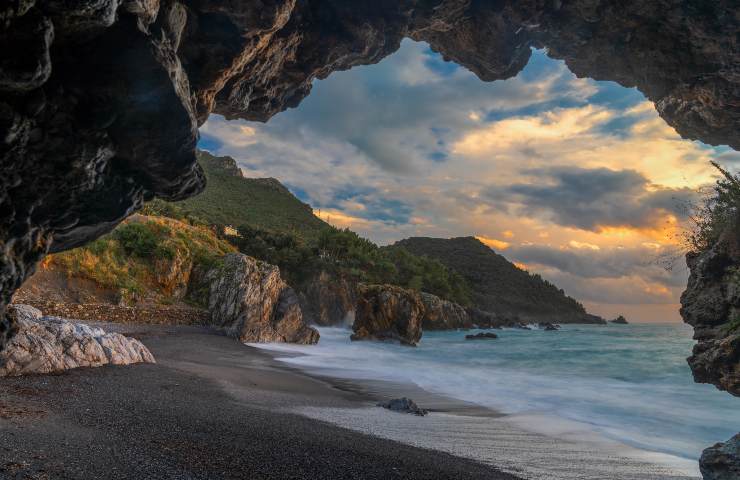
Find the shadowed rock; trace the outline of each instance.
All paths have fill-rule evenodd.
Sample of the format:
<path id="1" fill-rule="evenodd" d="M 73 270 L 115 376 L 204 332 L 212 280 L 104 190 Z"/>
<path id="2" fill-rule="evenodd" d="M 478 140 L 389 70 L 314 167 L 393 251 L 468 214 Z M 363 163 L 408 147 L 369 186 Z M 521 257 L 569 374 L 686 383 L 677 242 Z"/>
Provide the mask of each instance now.
<path id="1" fill-rule="evenodd" d="M 422 335 L 422 320 L 424 313 L 424 305 L 418 292 L 389 285 L 360 286 L 355 320 L 351 337 L 352 341 L 364 340 L 397 341 L 403 345 L 416 346 Z"/>
<path id="2" fill-rule="evenodd" d="M 384 402 L 377 403 L 377 406 L 396 412 L 413 414 L 419 416 L 427 416 L 428 411 L 420 408 L 414 401 L 405 397 L 394 399 Z"/>
<path id="3" fill-rule="evenodd" d="M 719 443 L 711 447 L 704 450 L 700 459 L 700 469 L 704 480 L 735 480 L 740 478 L 740 433 L 724 443 Z"/>
<path id="4" fill-rule="evenodd" d="M 448 301 L 431 294 L 422 292 L 421 296 L 425 309 L 422 325 L 425 330 L 439 330 L 462 329 L 472 328 L 473 324 L 467 311 L 461 306 L 453 302 Z"/>
<path id="5" fill-rule="evenodd" d="M 467 340 L 486 340 L 497 339 L 498 335 L 494 333 L 486 332 L 481 332 L 481 333 L 466 335 L 465 338 Z"/>

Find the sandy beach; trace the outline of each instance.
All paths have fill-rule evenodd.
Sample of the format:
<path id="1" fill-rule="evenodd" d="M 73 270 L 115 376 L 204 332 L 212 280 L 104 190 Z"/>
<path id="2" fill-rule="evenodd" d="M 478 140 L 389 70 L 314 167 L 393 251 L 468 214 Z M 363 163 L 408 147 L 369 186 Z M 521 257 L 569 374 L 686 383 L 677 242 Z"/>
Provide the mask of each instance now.
<path id="1" fill-rule="evenodd" d="M 435 395 L 407 385 L 350 382 L 319 378 L 294 370 L 273 359 L 271 354 L 197 327 L 169 327 L 105 325 L 141 339 L 156 356 L 158 364 L 74 370 L 61 375 L 0 379 L 0 479 L 125 479 L 331 478 L 476 479 L 594 479 L 598 478 L 671 480 L 691 478 L 647 458 L 638 459 L 619 447 L 598 444 L 589 439 L 568 438 L 566 431 L 559 438 L 526 430 L 516 418 L 503 417 L 490 410 Z M 434 412 L 423 418 L 385 411 L 373 406 L 378 399 L 407 395 Z"/>

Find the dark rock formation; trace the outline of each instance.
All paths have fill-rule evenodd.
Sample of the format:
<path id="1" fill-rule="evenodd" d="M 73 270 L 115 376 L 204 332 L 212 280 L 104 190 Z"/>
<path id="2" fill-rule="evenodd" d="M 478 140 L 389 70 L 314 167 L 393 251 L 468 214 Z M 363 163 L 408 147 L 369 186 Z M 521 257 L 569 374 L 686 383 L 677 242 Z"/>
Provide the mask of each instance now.
<path id="1" fill-rule="evenodd" d="M 542 322 L 538 324 L 538 328 L 547 331 L 556 331 L 560 329 L 560 325 L 554 324 L 547 322 Z"/>
<path id="2" fill-rule="evenodd" d="M 628 322 L 624 316 L 620 315 L 618 317 L 614 319 L 609 321 L 609 323 L 616 324 L 626 325 L 629 323 Z"/>
<path id="3" fill-rule="evenodd" d="M 486 332 L 481 332 L 481 333 L 466 335 L 465 338 L 467 340 L 480 340 L 497 339 L 498 337 L 499 336 L 494 333 Z"/>
<path id="4" fill-rule="evenodd" d="M 424 304 L 425 310 L 422 322 L 423 330 L 432 330 L 468 329 L 473 327 L 473 323 L 465 308 L 453 302 L 441 299 L 434 295 L 422 292 L 421 297 Z"/>
<path id="5" fill-rule="evenodd" d="M 390 285 L 372 285 L 359 287 L 356 315 L 351 340 L 367 340 L 398 341 L 403 345 L 416 346 L 422 335 L 422 320 L 424 313 L 424 305 L 420 296 L 417 292 Z"/>
<path id="6" fill-rule="evenodd" d="M 345 278 L 322 271 L 303 285 L 299 295 L 304 316 L 308 322 L 323 326 L 353 325 L 355 317 L 355 305 L 357 297 L 357 285 Z"/>
<path id="7" fill-rule="evenodd" d="M 740 478 L 740 434 L 737 434 L 731 439 L 724 443 L 719 443 L 711 447 L 704 450 L 700 459 L 700 469 L 704 480 L 735 480 Z"/>
<path id="8" fill-rule="evenodd" d="M 384 408 L 396 412 L 413 414 L 419 416 L 427 416 L 428 411 L 419 407 L 414 401 L 405 397 L 394 399 L 384 402 L 379 402 L 376 406 Z"/>
<path id="9" fill-rule="evenodd" d="M 688 361 L 696 381 L 702 383 L 710 383 L 736 396 L 740 396 L 740 233 L 731 229 L 726 232 L 715 245 L 703 252 L 687 254 L 687 262 L 690 272 L 687 288 L 681 298 L 681 314 L 685 322 L 694 327 L 694 338 L 698 340 Z"/>
<path id="10" fill-rule="evenodd" d="M 194 158 L 198 126 L 213 112 L 233 118 L 267 121 L 275 113 L 297 105 L 310 92 L 312 81 L 336 71 L 376 62 L 396 50 L 404 37 L 426 41 L 437 51 L 475 72 L 484 82 L 511 77 L 525 66 L 532 47 L 547 47 L 552 57 L 563 59 L 575 74 L 637 87 L 654 102 L 660 115 L 684 137 L 740 148 L 738 9 L 735 0 L 623 0 L 505 0 L 493 2 L 462 0 L 245 0 L 237 3 L 221 0 L 76 0 L 72 2 L 23 0 L 4 2 L 0 8 L 0 161 L 3 174 L 0 186 L 0 319 L 0 347 L 14 329 L 3 311 L 12 294 L 48 250 L 68 249 L 103 234 L 150 198 L 182 199 L 203 189 L 204 177 Z"/>
<path id="11" fill-rule="evenodd" d="M 229 254 L 224 257 L 223 265 L 209 272 L 208 277 L 210 283 L 209 306 L 212 324 L 226 333 L 242 342 L 284 342 L 306 344 L 316 344 L 320 338 L 318 332 L 304 323 L 296 293 L 281 279 L 278 267 L 254 259 L 242 254 Z"/>

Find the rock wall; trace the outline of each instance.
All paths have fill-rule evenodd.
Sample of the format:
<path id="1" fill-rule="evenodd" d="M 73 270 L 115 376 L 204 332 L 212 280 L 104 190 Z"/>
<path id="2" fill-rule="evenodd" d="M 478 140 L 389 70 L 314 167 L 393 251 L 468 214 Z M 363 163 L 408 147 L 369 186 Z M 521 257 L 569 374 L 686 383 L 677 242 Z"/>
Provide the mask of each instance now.
<path id="1" fill-rule="evenodd" d="M 422 292 L 421 296 L 424 306 L 424 313 L 422 321 L 423 330 L 439 330 L 462 329 L 472 328 L 474 324 L 465 308 L 453 302 L 441 299 L 434 295 Z"/>
<path id="2" fill-rule="evenodd" d="M 423 301 L 419 293 L 389 285 L 364 285 L 359 288 L 356 314 L 351 337 L 352 341 L 365 340 L 396 341 L 403 345 L 416 346 L 422 336 L 422 321 L 425 310 Z"/>
<path id="3" fill-rule="evenodd" d="M 211 324 L 242 342 L 283 342 L 307 344 L 316 344 L 320 337 L 316 330 L 307 326 L 303 319 L 297 296 L 293 290 L 282 280 L 278 267 L 254 259 L 245 255 L 235 253 L 224 256 L 223 265 L 207 273 L 210 284 L 209 305 Z"/>
<path id="4" fill-rule="evenodd" d="M 303 284 L 299 297 L 302 309 L 307 322 L 323 326 L 348 326 L 353 324 L 355 317 L 355 306 L 357 299 L 357 284 L 346 279 L 323 271 Z"/>
<path id="5" fill-rule="evenodd" d="M 107 333 L 101 329 L 56 317 L 42 316 L 41 311 L 26 305 L 16 305 L 9 307 L 19 330 L 3 352 L 0 352 L 0 376 L 17 376 L 22 375 L 55 373 L 79 367 L 96 367 L 109 364 L 118 365 L 126 365 L 136 363 L 155 363 L 154 357 L 140 341 L 115 333 Z"/>
<path id="6" fill-rule="evenodd" d="M 566 0 L 505 0 L 493 2 L 462 0 L 155 0 L 15 0 L 0 4 L 0 230 L 0 314 L 14 292 L 48 250 L 57 251 L 76 246 L 103 234 L 153 196 L 176 200 L 196 193 L 204 188 L 204 175 L 194 159 L 198 128 L 212 111 L 229 117 L 265 121 L 279 111 L 296 106 L 310 91 L 313 80 L 353 66 L 374 63 L 396 50 L 404 37 L 430 42 L 432 48 L 476 73 L 484 82 L 511 77 L 525 66 L 532 47 L 548 47 L 551 56 L 563 59 L 576 74 L 637 87 L 654 102 L 660 115 L 684 137 L 739 148 L 740 93 L 739 14 L 735 0 Z M 0 347 L 13 331 L 11 319 L 3 315 L 0 324 Z"/>
<path id="7" fill-rule="evenodd" d="M 687 288 L 681 298 L 681 314 L 685 322 L 694 327 L 694 338 L 698 341 L 688 361 L 696 381 L 702 383 L 710 383 L 736 396 L 740 396 L 740 233 L 733 229 L 727 231 L 715 245 L 703 252 L 687 254 L 687 262 L 690 272 Z"/>

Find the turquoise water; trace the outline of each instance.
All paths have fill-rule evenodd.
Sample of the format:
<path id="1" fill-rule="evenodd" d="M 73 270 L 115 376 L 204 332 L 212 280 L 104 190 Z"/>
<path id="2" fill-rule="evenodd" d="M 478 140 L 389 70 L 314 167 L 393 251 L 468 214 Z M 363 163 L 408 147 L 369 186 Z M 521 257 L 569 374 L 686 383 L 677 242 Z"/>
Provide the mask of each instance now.
<path id="1" fill-rule="evenodd" d="M 322 328 L 320 345 L 309 347 L 283 346 L 272 349 L 298 351 L 306 355 L 282 359 L 293 364 L 325 374 L 348 378 L 412 382 L 428 390 L 493 408 L 506 413 L 527 414 L 569 420 L 584 428 L 641 449 L 666 453 L 689 459 L 697 459 L 703 449 L 717 441 L 725 441 L 740 430 L 740 400 L 709 386 L 694 383 L 685 360 L 692 348 L 691 329 L 684 325 L 637 324 L 625 326 L 565 326 L 558 332 L 511 330 L 497 331 L 500 338 L 492 341 L 464 341 L 464 335 L 471 332 L 425 332 L 419 347 L 411 348 L 372 342 L 349 342 L 347 329 Z"/>

